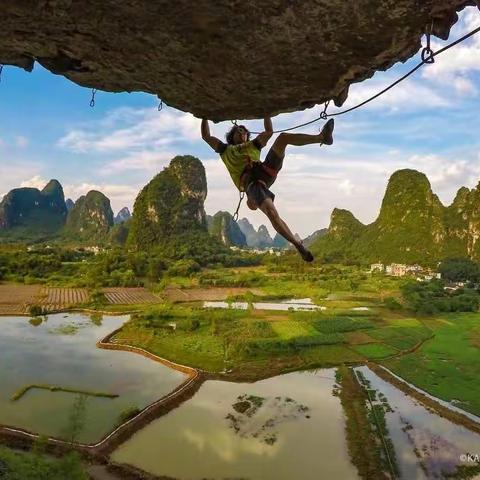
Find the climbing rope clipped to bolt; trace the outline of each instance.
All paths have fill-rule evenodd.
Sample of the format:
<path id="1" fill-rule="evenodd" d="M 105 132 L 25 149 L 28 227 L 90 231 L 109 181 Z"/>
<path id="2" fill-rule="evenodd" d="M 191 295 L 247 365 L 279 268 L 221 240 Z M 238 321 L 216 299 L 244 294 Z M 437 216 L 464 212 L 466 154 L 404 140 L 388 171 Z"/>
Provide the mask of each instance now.
<path id="1" fill-rule="evenodd" d="M 279 133 L 291 131 L 314 123 L 320 120 L 325 120 L 329 117 L 339 116 L 348 113 L 361 107 L 379 97 L 403 81 L 424 65 L 434 63 L 435 57 L 439 55 L 476 34 L 480 31 L 480 26 L 471 31 L 455 41 L 454 41 L 435 52 L 431 49 L 430 39 L 433 28 L 433 19 L 426 34 L 426 38 L 427 42 L 421 53 L 421 62 L 419 63 L 404 75 L 377 93 L 367 99 L 356 105 L 347 109 L 332 113 L 327 113 L 326 111 L 329 101 L 325 103 L 325 109 L 320 113 L 319 117 L 307 122 L 287 128 L 273 131 L 272 133 Z M 253 134 L 258 134 L 262 132 L 250 132 Z"/>
<path id="2" fill-rule="evenodd" d="M 284 129 L 276 130 L 271 133 L 281 133 L 297 129 L 314 123 L 320 120 L 326 120 L 330 117 L 339 116 L 357 109 L 379 97 L 400 83 L 411 75 L 421 67 L 426 64 L 433 64 L 435 61 L 435 57 L 467 39 L 480 31 L 480 26 L 471 31 L 455 41 L 454 41 L 435 52 L 431 48 L 431 35 L 433 31 L 434 20 L 432 19 L 429 30 L 426 33 L 426 46 L 422 49 L 421 56 L 421 62 L 414 67 L 404 75 L 382 90 L 357 105 L 341 111 L 328 114 L 327 111 L 330 101 L 325 101 L 323 110 L 320 113 L 318 118 L 315 118 L 310 121 Z M 245 193 L 240 191 L 240 199 L 233 218 L 235 222 L 238 218 L 238 213 Z M 237 120 L 231 120 L 232 125 L 237 125 Z M 252 134 L 258 134 L 263 133 L 251 131 Z"/>

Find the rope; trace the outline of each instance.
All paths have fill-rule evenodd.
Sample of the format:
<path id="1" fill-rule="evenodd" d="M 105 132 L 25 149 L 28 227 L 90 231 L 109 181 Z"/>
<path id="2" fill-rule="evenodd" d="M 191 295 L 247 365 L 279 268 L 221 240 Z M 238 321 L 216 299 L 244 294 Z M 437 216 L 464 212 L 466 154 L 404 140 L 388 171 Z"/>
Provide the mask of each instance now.
<path id="1" fill-rule="evenodd" d="M 327 114 L 326 110 L 330 101 L 326 102 L 324 108 L 319 117 L 307 122 L 288 128 L 273 131 L 272 133 L 281 133 L 297 129 L 314 123 L 320 120 L 325 120 L 329 117 L 339 116 L 357 109 L 365 105 L 379 97 L 410 76 L 425 64 L 430 64 L 434 62 L 434 58 L 439 55 L 474 35 L 480 31 L 480 26 L 455 41 L 434 52 L 430 49 L 430 31 L 427 35 L 427 45 L 422 51 L 422 61 L 404 75 L 376 94 L 356 105 L 347 109 L 338 112 Z M 259 134 L 263 132 L 249 132 L 253 134 Z"/>

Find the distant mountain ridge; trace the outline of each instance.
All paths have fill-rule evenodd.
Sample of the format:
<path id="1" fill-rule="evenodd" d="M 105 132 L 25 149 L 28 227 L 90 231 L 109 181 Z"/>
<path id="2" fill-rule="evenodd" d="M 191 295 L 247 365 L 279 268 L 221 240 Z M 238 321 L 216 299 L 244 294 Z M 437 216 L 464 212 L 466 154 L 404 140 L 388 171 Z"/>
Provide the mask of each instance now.
<path id="1" fill-rule="evenodd" d="M 63 188 L 58 180 L 52 178 L 42 190 L 30 187 L 13 189 L 6 195 L 0 203 L 0 239 L 7 240 L 12 239 L 20 241 L 36 241 L 58 239 L 66 239 L 101 241 L 106 239 L 109 228 L 113 225 L 113 214 L 111 210 L 109 199 L 99 192 L 91 191 L 81 197 L 74 203 L 71 199 L 65 200 Z"/>
<path id="2" fill-rule="evenodd" d="M 81 240 L 96 240 L 100 241 L 106 239 L 110 228 L 114 225 L 113 216 L 113 212 L 111 208 L 110 201 L 103 193 L 93 190 L 80 197 L 68 214 L 65 227 L 65 233 Z"/>
<path id="3" fill-rule="evenodd" d="M 208 232 L 227 247 L 234 246 L 241 248 L 247 246 L 246 237 L 237 224 L 233 219 L 232 215 L 228 212 L 220 211 L 213 216 L 207 215 Z"/>
<path id="4" fill-rule="evenodd" d="M 127 208 L 129 207 L 123 207 L 117 214 L 114 218 L 114 224 L 117 224 L 122 223 L 127 221 L 131 218 L 131 214 L 129 209 Z"/>
<path id="5" fill-rule="evenodd" d="M 10 230 L 15 230 L 26 236 L 33 235 L 44 236 L 48 236 L 53 234 L 63 226 L 67 215 L 67 211 L 62 185 L 56 180 L 50 180 L 46 186 L 41 190 L 29 187 L 12 189 L 0 202 L 0 236 L 8 235 Z"/>
<path id="6" fill-rule="evenodd" d="M 390 177 L 377 219 L 369 225 L 364 225 L 347 210 L 333 209 L 330 225 L 326 234 L 312 243 L 312 250 L 325 259 L 334 261 L 357 260 L 408 263 L 433 264 L 448 256 L 466 256 L 480 260 L 480 184 L 472 190 L 464 187 L 459 189 L 451 206 L 444 206 L 432 191 L 429 179 L 422 173 L 408 168 L 396 172 Z"/>

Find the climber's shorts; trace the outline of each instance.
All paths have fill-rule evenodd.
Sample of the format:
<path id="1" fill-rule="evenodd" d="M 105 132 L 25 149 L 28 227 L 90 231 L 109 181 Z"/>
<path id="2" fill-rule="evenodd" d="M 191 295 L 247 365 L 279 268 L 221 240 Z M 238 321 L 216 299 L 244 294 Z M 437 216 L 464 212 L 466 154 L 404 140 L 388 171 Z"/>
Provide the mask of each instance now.
<path id="1" fill-rule="evenodd" d="M 249 184 L 246 190 L 246 196 L 258 206 L 256 207 L 260 207 L 266 198 L 271 198 L 274 202 L 275 195 L 268 188 L 275 182 L 277 174 L 282 169 L 284 156 L 280 156 L 272 149 L 270 149 L 264 161 L 260 163 L 255 163 L 253 166 Z"/>

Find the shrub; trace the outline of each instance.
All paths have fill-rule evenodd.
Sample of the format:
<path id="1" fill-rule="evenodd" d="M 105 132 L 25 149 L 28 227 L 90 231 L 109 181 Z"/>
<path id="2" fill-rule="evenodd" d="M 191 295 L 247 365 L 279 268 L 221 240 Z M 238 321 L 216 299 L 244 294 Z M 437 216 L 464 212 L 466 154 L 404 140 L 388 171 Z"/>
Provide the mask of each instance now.
<path id="1" fill-rule="evenodd" d="M 119 415 L 119 423 L 122 424 L 139 414 L 141 411 L 138 407 L 134 406 L 127 406 Z"/>
<path id="2" fill-rule="evenodd" d="M 36 317 L 40 316 L 44 314 L 44 310 L 42 306 L 35 304 L 34 305 L 30 305 L 28 310 L 30 315 L 33 317 Z"/>
<path id="3" fill-rule="evenodd" d="M 402 305 L 393 297 L 386 297 L 383 303 L 385 307 L 391 310 L 398 310 L 402 308 Z"/>

